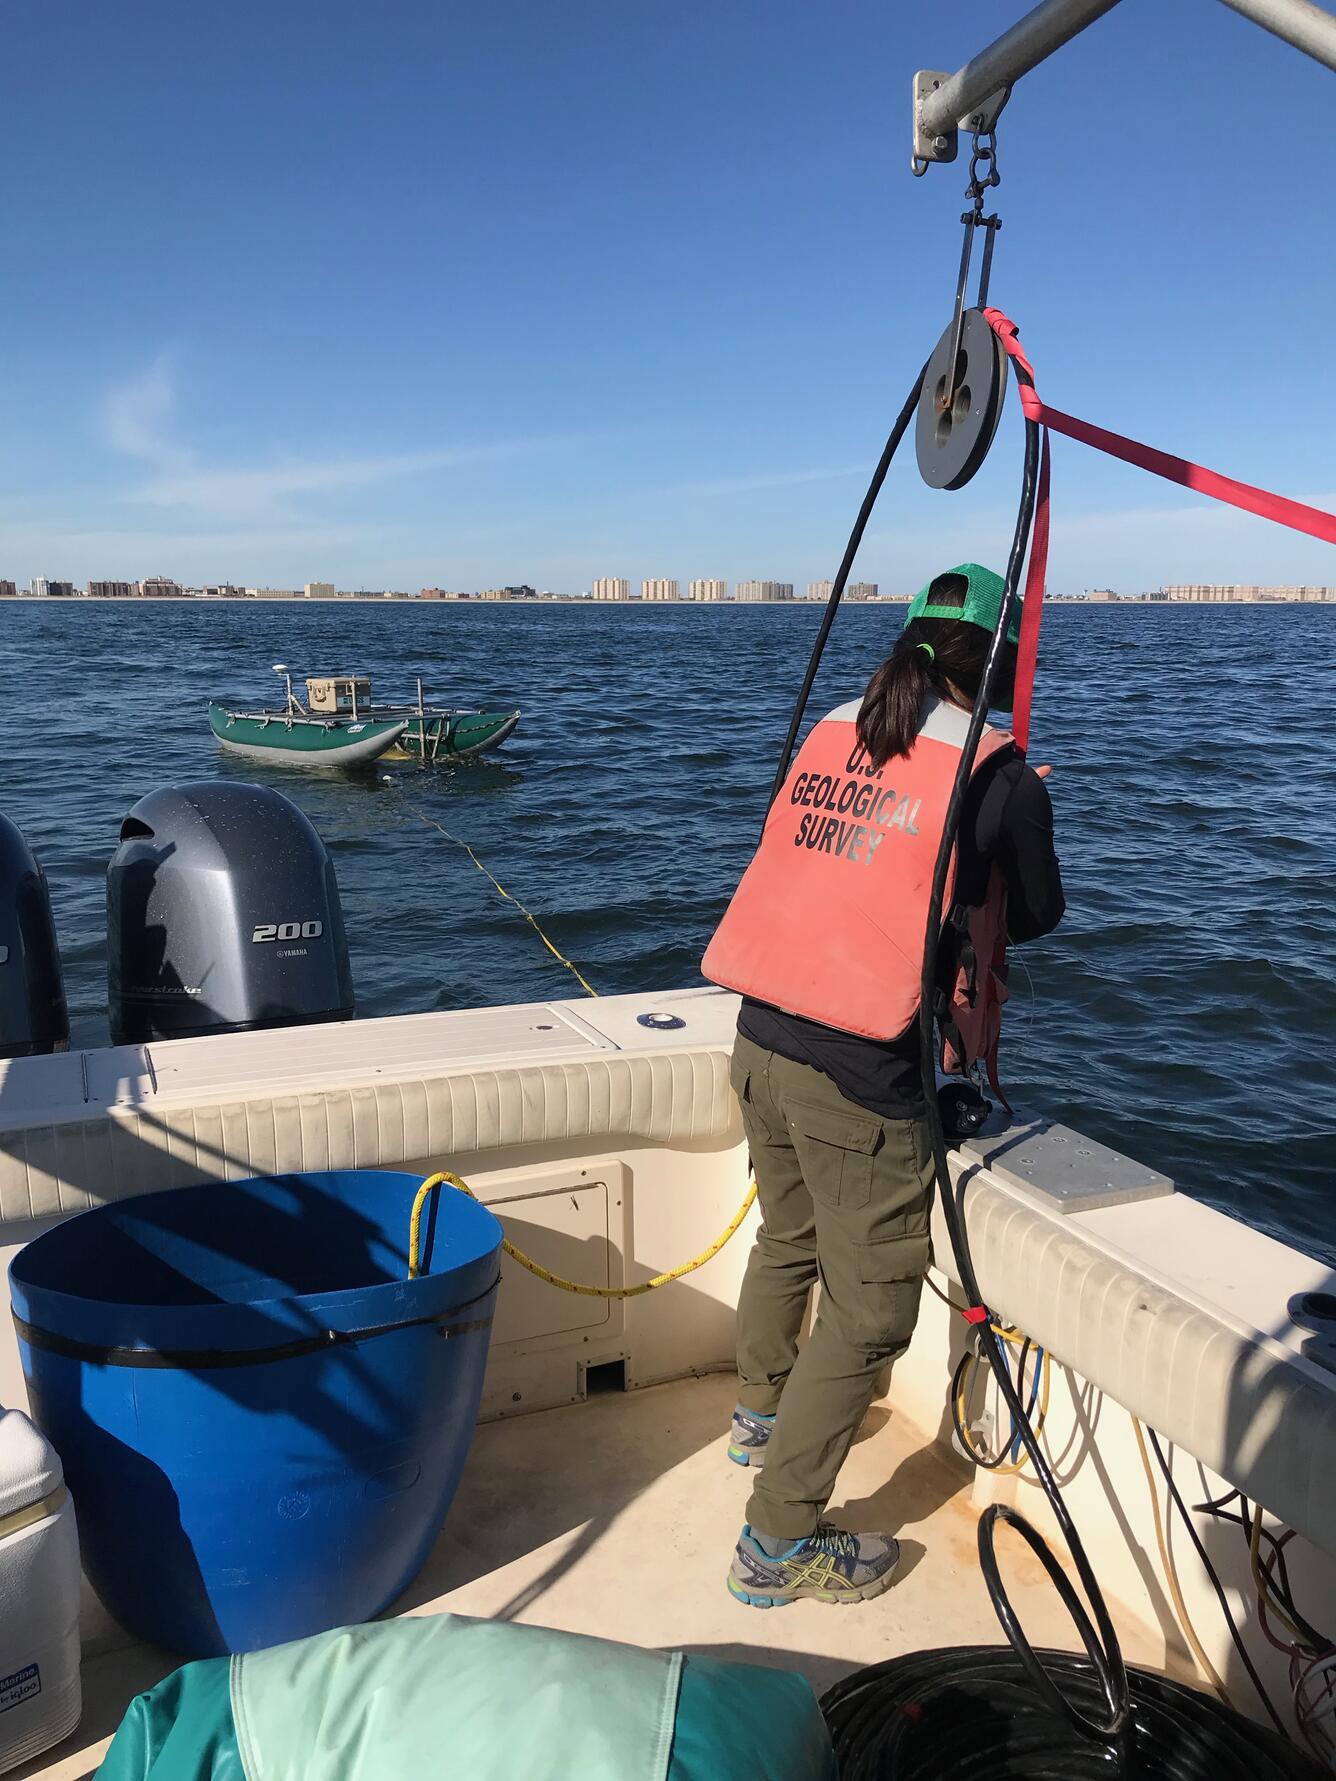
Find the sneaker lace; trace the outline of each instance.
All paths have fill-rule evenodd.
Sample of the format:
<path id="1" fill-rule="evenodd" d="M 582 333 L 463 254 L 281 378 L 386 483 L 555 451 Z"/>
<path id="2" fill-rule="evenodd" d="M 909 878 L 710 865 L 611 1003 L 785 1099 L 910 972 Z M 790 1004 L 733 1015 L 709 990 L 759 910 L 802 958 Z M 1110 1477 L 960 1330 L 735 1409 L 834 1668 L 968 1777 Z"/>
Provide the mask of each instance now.
<path id="1" fill-rule="evenodd" d="M 859 1549 L 857 1536 L 828 1523 L 818 1524 L 814 1538 L 820 1549 L 836 1558 L 845 1559 L 857 1558 Z"/>

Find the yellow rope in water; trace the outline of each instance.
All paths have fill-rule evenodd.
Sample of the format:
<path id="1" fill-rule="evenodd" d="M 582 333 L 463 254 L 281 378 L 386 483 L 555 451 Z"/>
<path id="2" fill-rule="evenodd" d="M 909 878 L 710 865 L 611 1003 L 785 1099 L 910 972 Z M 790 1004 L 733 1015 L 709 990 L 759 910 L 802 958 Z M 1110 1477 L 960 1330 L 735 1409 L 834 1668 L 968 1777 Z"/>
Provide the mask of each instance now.
<path id="1" fill-rule="evenodd" d="M 579 1295 L 616 1300 L 635 1297 L 683 1277 L 701 1267 L 722 1249 L 742 1223 L 756 1196 L 756 1183 L 753 1177 L 743 1202 L 729 1225 L 710 1246 L 685 1264 L 633 1286 L 612 1288 L 573 1282 L 552 1273 L 504 1238 L 502 1247 L 518 1264 L 553 1287 Z M 423 1181 L 415 1196 L 410 1221 L 408 1261 L 408 1278 L 416 1278 L 420 1270 L 420 1230 L 423 1207 L 431 1193 L 442 1185 L 448 1185 L 477 1200 L 477 1196 L 463 1179 L 449 1171 L 439 1171 Z"/>
<path id="2" fill-rule="evenodd" d="M 597 998 L 598 993 L 569 958 L 562 954 L 544 932 L 534 915 L 510 893 L 504 888 L 477 855 L 471 846 L 453 834 L 438 821 L 418 811 L 419 820 L 435 828 L 454 844 L 462 849 L 503 898 L 512 903 L 538 935 L 547 950 L 572 974 L 591 997 Z"/>

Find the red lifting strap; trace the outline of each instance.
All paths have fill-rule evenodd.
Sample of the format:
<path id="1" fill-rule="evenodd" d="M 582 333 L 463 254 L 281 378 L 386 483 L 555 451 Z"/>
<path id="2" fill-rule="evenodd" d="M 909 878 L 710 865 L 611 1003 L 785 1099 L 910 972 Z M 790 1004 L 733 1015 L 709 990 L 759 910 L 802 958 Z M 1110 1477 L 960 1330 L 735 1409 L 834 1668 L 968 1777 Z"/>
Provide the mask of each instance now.
<path id="1" fill-rule="evenodd" d="M 1020 345 L 1018 328 L 1000 309 L 988 308 L 983 313 L 1021 374 L 1018 378 L 1023 413 L 1045 429 L 1036 499 L 1036 508 L 1018 652 L 1013 733 L 1022 748 L 1026 747 L 1046 573 L 1049 529 L 1049 428 L 1166 479 L 1272 521 L 1336 545 L 1336 515 L 1241 482 L 1046 406 L 1036 393 L 1033 369 Z"/>

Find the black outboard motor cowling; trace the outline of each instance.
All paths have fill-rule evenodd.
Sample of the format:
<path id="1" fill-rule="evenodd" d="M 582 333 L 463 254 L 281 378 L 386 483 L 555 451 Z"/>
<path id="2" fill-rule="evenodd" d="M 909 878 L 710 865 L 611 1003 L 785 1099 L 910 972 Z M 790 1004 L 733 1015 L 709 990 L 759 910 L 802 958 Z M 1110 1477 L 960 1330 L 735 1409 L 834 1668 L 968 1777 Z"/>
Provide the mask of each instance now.
<path id="1" fill-rule="evenodd" d="M 45 878 L 20 829 L 0 814 L 0 1058 L 52 1053 L 67 1048 L 69 1036 L 68 1016 L 53 918 Z"/>
<path id="2" fill-rule="evenodd" d="M 352 982 L 335 871 L 318 833 L 294 803 L 267 787 L 236 782 L 205 782 L 154 791 L 135 805 L 122 824 L 120 844 L 108 871 L 109 1009 L 113 1041 L 125 1043 L 345 1019 L 353 1015 Z"/>

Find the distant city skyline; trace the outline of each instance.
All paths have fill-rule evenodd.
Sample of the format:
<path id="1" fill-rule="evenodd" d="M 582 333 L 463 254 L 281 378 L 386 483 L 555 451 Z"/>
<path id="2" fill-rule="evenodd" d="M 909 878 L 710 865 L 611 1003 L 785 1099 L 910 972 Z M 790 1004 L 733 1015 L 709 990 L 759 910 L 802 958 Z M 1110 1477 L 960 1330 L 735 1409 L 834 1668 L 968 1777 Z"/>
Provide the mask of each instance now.
<path id="1" fill-rule="evenodd" d="M 242 599 L 278 601 L 317 600 L 477 601 L 546 600 L 656 604 L 681 603 L 680 584 L 673 578 L 644 578 L 637 596 L 626 577 L 597 577 L 591 588 L 572 592 L 538 588 L 528 583 L 502 584 L 476 590 L 446 590 L 433 584 L 414 592 L 402 589 L 340 588 L 331 582 L 305 582 L 300 588 L 218 583 L 189 586 L 159 575 L 132 582 L 93 579 L 83 589 L 68 581 L 38 576 L 24 589 L 12 579 L 0 579 L 0 599 L 24 598 L 100 599 L 159 598 Z M 1123 593 L 1109 588 L 1085 589 L 1079 594 L 1050 590 L 1047 597 L 1060 602 L 1129 603 L 1263 603 L 1267 602 L 1336 603 L 1336 586 L 1323 584 L 1190 583 L 1162 585 L 1152 590 Z M 725 602 L 733 604 L 792 603 L 795 597 L 794 583 L 755 579 L 739 581 L 730 593 L 728 583 L 719 577 L 690 581 L 687 602 Z M 875 583 L 849 583 L 844 597 L 854 602 L 908 603 L 910 592 L 882 593 Z M 810 602 L 830 599 L 833 582 L 808 583 L 806 597 Z"/>
<path id="2" fill-rule="evenodd" d="M 60 92 L 59 127 L 17 129 L 0 169 L 9 261 L 44 273 L 9 279 L 0 347 L 0 559 L 14 577 L 135 580 L 158 567 L 187 584 L 299 587 L 313 574 L 353 587 L 494 589 L 510 558 L 536 586 L 579 592 L 619 563 L 639 580 L 703 571 L 732 585 L 774 568 L 799 588 L 832 576 L 892 417 L 951 314 L 967 159 L 910 177 L 908 91 L 915 68 L 955 67 L 997 32 L 996 0 L 906 8 L 774 0 L 759 31 L 755 9 L 538 5 L 447 10 L 414 0 L 385 9 L 237 0 L 224 11 L 142 0 L 131 9 L 19 7 L 7 22 L 6 67 L 14 93 Z M 1118 7 L 1017 88 L 998 126 L 1001 216 L 992 293 L 1019 323 L 1044 396 L 1069 412 L 1320 507 L 1334 504 L 1327 423 L 1336 395 L 1329 359 L 1238 350 L 1238 316 L 1270 343 L 1308 339 L 1325 237 L 1311 225 L 1324 200 L 1331 76 L 1220 5 L 1186 0 L 1179 7 Z M 1054 440 L 1052 580 L 1061 588 L 1324 581 L 1330 549 Z M 907 590 L 959 559 L 1004 562 L 1020 481 L 1020 417 L 1013 387 L 992 454 L 970 487 L 949 496 L 921 485 L 908 438 L 865 537 L 854 578 Z M 1150 50 L 1158 67 L 1194 70 L 1176 89 L 1172 137 L 1142 127 Z M 1218 135 L 1229 119 L 1229 203 L 1238 251 L 1220 253 Z M 807 128 L 815 94 L 841 95 L 823 128 Z M 1276 93 L 1287 111 L 1283 173 L 1276 172 Z M 764 105 L 736 104 L 739 67 Z"/>

